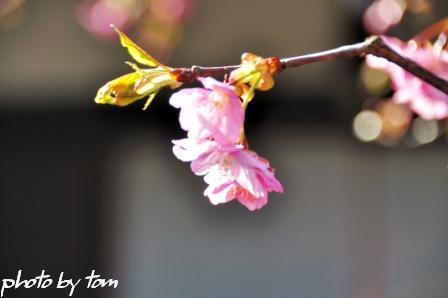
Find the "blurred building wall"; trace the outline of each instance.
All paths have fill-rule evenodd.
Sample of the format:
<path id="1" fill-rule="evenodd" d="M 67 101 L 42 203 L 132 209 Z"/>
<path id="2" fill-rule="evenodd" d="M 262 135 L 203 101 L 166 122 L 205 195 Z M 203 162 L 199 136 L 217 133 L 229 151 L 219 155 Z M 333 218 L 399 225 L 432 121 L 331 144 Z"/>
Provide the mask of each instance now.
<path id="1" fill-rule="evenodd" d="M 448 238 L 445 232 L 448 220 L 446 153 L 444 149 L 434 147 L 411 151 L 401 150 L 391 151 L 356 143 L 334 129 L 269 125 L 270 129 L 258 127 L 252 146 L 264 156 L 270 159 L 285 187 L 285 195 L 271 195 L 270 202 L 262 211 L 251 213 L 237 203 L 214 207 L 202 195 L 205 184 L 190 172 L 188 166 L 172 158 L 169 144 L 157 133 L 136 134 L 124 140 L 114 150 L 106 171 L 108 180 L 113 186 L 110 190 L 112 222 L 116 232 L 112 235 L 114 269 L 123 281 L 123 286 L 113 297 L 363 297 L 417 298 L 421 297 L 442 298 L 448 294 L 448 261 L 446 257 Z"/>

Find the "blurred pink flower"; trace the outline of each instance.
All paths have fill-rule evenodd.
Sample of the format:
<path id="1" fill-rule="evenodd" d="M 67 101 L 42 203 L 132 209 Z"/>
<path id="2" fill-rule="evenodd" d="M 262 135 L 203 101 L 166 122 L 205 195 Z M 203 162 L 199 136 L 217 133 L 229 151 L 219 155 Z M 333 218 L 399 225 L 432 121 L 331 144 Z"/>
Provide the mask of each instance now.
<path id="1" fill-rule="evenodd" d="M 244 113 L 241 102 L 239 98 L 230 86 L 217 81 L 210 77 L 199 79 L 205 88 L 195 88 L 183 89 L 173 94 L 170 99 L 170 104 L 176 108 L 181 108 L 179 119 L 181 127 L 188 132 L 188 138 L 201 139 L 212 138 L 222 144 L 231 144 L 236 143 L 240 140 L 244 121 Z"/>
<path id="2" fill-rule="evenodd" d="M 364 13 L 363 18 L 363 22 L 365 27 L 370 33 L 375 34 L 383 34 L 392 27 L 398 24 L 401 20 L 405 12 L 406 8 L 406 2 L 403 0 L 375 0 L 369 6 Z"/>
<path id="3" fill-rule="evenodd" d="M 189 18 L 193 14 L 195 2 L 194 0 L 151 0 L 149 7 L 152 12 L 154 16 L 156 16 L 169 22 L 182 22 Z"/>
<path id="4" fill-rule="evenodd" d="M 409 104 L 412 110 L 426 120 L 439 119 L 443 119 L 448 117 L 448 95 L 437 89 L 406 71 L 397 65 L 384 59 L 369 54 L 366 59 L 367 65 L 371 67 L 384 70 L 389 75 L 395 92 L 393 97 L 395 102 Z M 448 80 L 448 53 L 445 51 L 437 51 L 430 45 L 419 47 L 413 42 L 406 43 L 398 39 L 389 37 L 383 37 L 383 40 L 393 49 L 400 54 L 416 62 L 416 63 L 440 77 Z"/>
<path id="5" fill-rule="evenodd" d="M 114 4 L 110 1 L 98 0 L 84 0 L 80 5 L 78 9 L 78 19 L 81 25 L 86 29 L 97 36 L 105 38 L 111 38 L 116 36 L 115 32 L 110 28 L 110 24 L 113 24 L 124 31 L 132 19 L 131 10 Z"/>
<path id="6" fill-rule="evenodd" d="M 173 151 L 177 158 L 183 161 L 191 161 L 191 169 L 197 175 L 205 175 L 204 180 L 208 185 L 204 193 L 214 205 L 228 202 L 236 199 L 243 205 L 252 211 L 262 208 L 268 201 L 268 193 L 273 191 L 283 193 L 283 188 L 280 182 L 275 178 L 274 171 L 269 165 L 268 161 L 260 157 L 255 152 L 245 149 L 241 144 L 233 144 L 223 145 L 211 140 L 183 139 L 173 141 L 174 144 Z"/>

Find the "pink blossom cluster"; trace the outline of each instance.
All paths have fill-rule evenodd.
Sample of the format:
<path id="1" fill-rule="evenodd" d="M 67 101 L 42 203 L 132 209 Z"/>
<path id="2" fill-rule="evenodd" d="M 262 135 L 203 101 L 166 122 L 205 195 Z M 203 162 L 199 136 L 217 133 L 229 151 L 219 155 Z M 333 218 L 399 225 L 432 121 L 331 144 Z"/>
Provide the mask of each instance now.
<path id="1" fill-rule="evenodd" d="M 228 202 L 235 199 L 252 211 L 262 208 L 268 201 L 269 192 L 283 192 L 283 187 L 274 175 L 274 171 L 269 165 L 268 161 L 260 157 L 254 152 L 248 149 L 242 144 L 244 119 L 244 110 L 240 99 L 231 86 L 217 81 L 212 78 L 199 78 L 204 88 L 190 88 L 181 90 L 171 96 L 169 104 L 180 109 L 179 121 L 182 129 L 187 131 L 187 138 L 173 141 L 173 152 L 178 159 L 187 162 L 191 162 L 191 169 L 197 175 L 204 176 L 204 180 L 208 185 L 203 194 L 215 205 Z"/>
<path id="2" fill-rule="evenodd" d="M 416 77 L 399 66 L 382 58 L 376 57 L 372 55 L 368 55 L 366 61 L 368 66 L 383 70 L 389 75 L 395 92 L 393 98 L 395 102 L 409 105 L 411 109 L 421 117 L 427 120 L 436 120 L 443 119 L 448 117 L 448 95 Z M 389 37 L 383 37 L 383 40 L 394 50 L 401 55 L 412 60 L 429 71 L 442 78 L 448 81 L 448 53 L 433 46 L 428 44 L 423 46 L 419 46 L 413 41 L 406 43 L 398 39 Z"/>

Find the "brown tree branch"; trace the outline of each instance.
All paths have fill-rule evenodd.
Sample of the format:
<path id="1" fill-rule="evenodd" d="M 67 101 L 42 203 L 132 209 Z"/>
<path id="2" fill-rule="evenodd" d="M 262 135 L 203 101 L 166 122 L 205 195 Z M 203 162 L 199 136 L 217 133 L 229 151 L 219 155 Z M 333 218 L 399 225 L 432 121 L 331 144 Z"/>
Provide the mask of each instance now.
<path id="1" fill-rule="evenodd" d="M 381 37 L 377 36 L 372 36 L 363 42 L 355 44 L 344 46 L 321 52 L 288 58 L 280 59 L 281 67 L 280 71 L 290 68 L 298 67 L 307 64 L 331 60 L 339 58 L 363 57 L 369 54 L 384 58 L 398 65 L 407 71 L 448 95 L 448 82 L 432 73 L 414 62 L 402 56 L 385 44 Z M 220 76 L 229 74 L 241 65 L 232 65 L 230 66 L 207 67 L 201 66 L 193 66 L 190 68 L 176 68 L 175 70 L 179 75 L 179 81 L 186 82 L 191 82 L 195 80 L 199 77 L 214 76 Z"/>

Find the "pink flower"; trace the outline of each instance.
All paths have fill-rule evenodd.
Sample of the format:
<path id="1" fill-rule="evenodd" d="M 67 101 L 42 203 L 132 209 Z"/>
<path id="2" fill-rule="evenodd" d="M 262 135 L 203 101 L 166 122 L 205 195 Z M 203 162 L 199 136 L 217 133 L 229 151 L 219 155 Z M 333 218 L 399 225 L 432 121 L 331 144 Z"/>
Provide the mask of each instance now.
<path id="1" fill-rule="evenodd" d="M 423 118 L 428 120 L 437 119 L 443 119 L 448 117 L 448 95 L 437 89 L 411 74 L 407 72 L 397 65 L 382 58 L 368 55 L 366 61 L 370 67 L 381 69 L 388 73 L 392 82 L 392 87 L 395 92 L 393 98 L 398 103 L 402 103 L 409 104 L 412 109 Z M 438 52 L 430 45 L 419 47 L 413 42 L 405 43 L 398 39 L 389 37 L 383 37 L 383 40 L 393 49 L 400 54 L 416 62 L 416 63 L 440 77 L 448 80 L 448 54 L 446 51 Z"/>
<path id="2" fill-rule="evenodd" d="M 176 108 L 181 108 L 179 119 L 182 129 L 188 131 L 188 138 L 201 139 L 212 138 L 222 144 L 237 143 L 241 137 L 244 120 L 244 113 L 240 99 L 229 85 L 221 83 L 210 77 L 199 79 L 205 88 L 194 88 L 184 89 L 173 94 L 170 99 L 170 104 Z"/>
<path id="3" fill-rule="evenodd" d="M 273 191 L 283 193 L 283 188 L 280 182 L 275 178 L 274 171 L 269 165 L 268 161 L 258 156 L 255 152 L 245 149 L 242 145 L 236 144 L 223 145 L 211 140 L 184 139 L 174 141 L 173 151 L 177 158 L 183 161 L 191 161 L 191 169 L 197 175 L 204 175 L 204 180 L 208 185 L 204 193 L 210 200 L 213 205 L 229 202 L 235 199 L 252 211 L 262 208 L 268 201 L 268 193 Z"/>
<path id="4" fill-rule="evenodd" d="M 275 177 L 273 169 L 269 165 L 268 161 L 257 156 L 255 152 L 245 149 L 241 142 L 241 135 L 243 131 L 244 117 L 244 111 L 240 100 L 232 88 L 211 78 L 202 78 L 201 82 L 206 89 L 200 88 L 184 89 L 174 94 L 170 100 L 170 104 L 181 109 L 179 119 L 182 128 L 188 132 L 188 138 L 174 141 L 173 151 L 177 158 L 186 162 L 191 162 L 191 169 L 197 175 L 204 176 L 204 180 L 208 185 L 204 193 L 210 200 L 212 204 L 226 203 L 235 199 L 252 211 L 263 207 L 268 201 L 268 193 L 274 191 L 283 193 L 283 187 Z"/>

